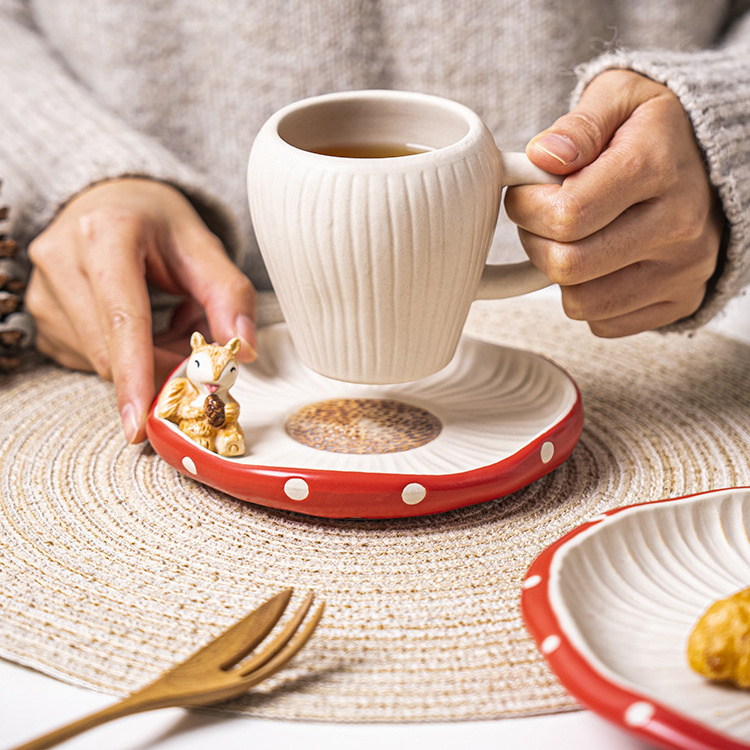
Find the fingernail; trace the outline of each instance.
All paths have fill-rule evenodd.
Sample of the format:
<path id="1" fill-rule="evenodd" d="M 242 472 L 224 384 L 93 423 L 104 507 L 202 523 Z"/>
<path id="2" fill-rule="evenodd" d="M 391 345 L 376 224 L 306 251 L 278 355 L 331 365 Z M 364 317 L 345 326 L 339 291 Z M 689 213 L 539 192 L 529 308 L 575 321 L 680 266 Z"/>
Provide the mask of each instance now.
<path id="1" fill-rule="evenodd" d="M 533 141 L 533 146 L 548 155 L 559 161 L 562 165 L 566 166 L 577 160 L 579 153 L 575 145 L 571 140 L 564 136 L 552 133 L 542 137 L 537 141 Z"/>
<path id="2" fill-rule="evenodd" d="M 142 423 L 142 421 L 139 417 L 136 407 L 132 403 L 128 403 L 121 409 L 121 420 L 125 436 L 128 443 L 133 444 L 138 441 Z"/>
<path id="3" fill-rule="evenodd" d="M 256 326 L 254 321 L 246 315 L 238 315 L 235 321 L 236 334 L 240 339 L 242 348 L 245 352 L 245 356 L 254 359 L 257 354 L 255 346 L 256 338 Z"/>

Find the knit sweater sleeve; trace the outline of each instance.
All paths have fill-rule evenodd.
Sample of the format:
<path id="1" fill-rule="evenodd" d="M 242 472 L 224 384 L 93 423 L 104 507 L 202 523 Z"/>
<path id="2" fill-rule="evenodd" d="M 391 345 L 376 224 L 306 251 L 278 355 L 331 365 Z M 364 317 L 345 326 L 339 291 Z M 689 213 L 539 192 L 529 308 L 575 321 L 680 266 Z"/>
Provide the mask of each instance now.
<path id="1" fill-rule="evenodd" d="M 578 85 L 572 98 L 575 104 L 589 80 L 605 70 L 616 68 L 630 69 L 668 86 L 680 99 L 692 123 L 696 138 L 703 152 L 710 180 L 723 205 L 729 231 L 724 244 L 719 276 L 712 283 L 701 308 L 692 317 L 671 326 L 669 330 L 684 330 L 698 327 L 706 323 L 720 311 L 729 299 L 750 283 L 750 12 L 737 22 L 721 44 L 707 50 L 683 52 L 652 50 L 619 50 L 608 53 L 582 66 L 578 71 Z"/>
<path id="2" fill-rule="evenodd" d="M 0 5 L 0 171 L 5 199 L 13 208 L 13 232 L 22 243 L 33 239 L 49 222 L 64 204 L 86 187 L 105 180 L 127 176 L 142 176 L 165 182 L 178 188 L 191 200 L 208 225 L 231 249 L 235 244 L 235 228 L 230 212 L 207 189 L 203 177 L 155 140 L 128 127 L 99 104 L 66 68 L 36 30 L 25 5 L 19 0 L 3 0 Z"/>

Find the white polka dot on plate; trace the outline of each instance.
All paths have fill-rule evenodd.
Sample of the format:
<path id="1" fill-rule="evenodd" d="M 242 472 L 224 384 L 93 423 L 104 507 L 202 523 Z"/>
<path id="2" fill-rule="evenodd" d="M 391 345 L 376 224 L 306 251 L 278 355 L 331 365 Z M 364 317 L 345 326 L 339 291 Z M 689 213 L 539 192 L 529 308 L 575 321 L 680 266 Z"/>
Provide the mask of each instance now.
<path id="1" fill-rule="evenodd" d="M 554 456 L 555 451 L 555 447 L 553 443 L 549 441 L 547 441 L 542 444 L 540 452 L 540 457 L 543 463 L 549 463 Z"/>
<path id="2" fill-rule="evenodd" d="M 284 484 L 284 493 L 291 499 L 297 501 L 305 500 L 309 495 L 309 487 L 306 481 L 301 478 L 291 478 Z"/>
<path id="3" fill-rule="evenodd" d="M 538 585 L 542 581 L 542 577 L 536 574 L 530 576 L 523 581 L 522 586 L 523 589 L 529 589 L 533 588 Z"/>
<path id="4" fill-rule="evenodd" d="M 655 708 L 653 704 L 645 701 L 637 701 L 628 706 L 625 712 L 624 718 L 627 725 L 635 727 L 644 727 L 652 718 L 655 712 Z"/>
<path id="5" fill-rule="evenodd" d="M 418 483 L 410 483 L 404 487 L 401 494 L 402 500 L 406 505 L 415 505 L 421 502 L 426 496 L 427 492 L 425 487 Z"/>
<path id="6" fill-rule="evenodd" d="M 556 635 L 550 635 L 544 639 L 540 646 L 542 653 L 546 655 L 550 654 L 559 648 L 561 641 L 560 637 Z"/>
<path id="7" fill-rule="evenodd" d="M 182 464 L 185 469 L 191 474 L 196 475 L 197 471 L 194 461 L 190 457 L 186 456 L 182 458 Z"/>

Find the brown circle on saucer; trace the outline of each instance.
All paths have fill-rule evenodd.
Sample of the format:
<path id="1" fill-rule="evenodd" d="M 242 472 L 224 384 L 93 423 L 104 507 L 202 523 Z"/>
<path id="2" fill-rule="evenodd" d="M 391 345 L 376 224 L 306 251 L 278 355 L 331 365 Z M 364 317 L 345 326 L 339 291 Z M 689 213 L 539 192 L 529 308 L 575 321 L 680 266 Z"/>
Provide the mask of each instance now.
<path id="1" fill-rule="evenodd" d="M 430 412 L 422 408 L 393 399 L 356 398 L 336 398 L 306 405 L 291 415 L 285 425 L 287 433 L 295 440 L 304 445 L 320 450 L 338 453 L 355 454 L 373 454 L 392 453 L 410 450 L 430 442 L 440 434 L 442 427 L 440 420 Z"/>

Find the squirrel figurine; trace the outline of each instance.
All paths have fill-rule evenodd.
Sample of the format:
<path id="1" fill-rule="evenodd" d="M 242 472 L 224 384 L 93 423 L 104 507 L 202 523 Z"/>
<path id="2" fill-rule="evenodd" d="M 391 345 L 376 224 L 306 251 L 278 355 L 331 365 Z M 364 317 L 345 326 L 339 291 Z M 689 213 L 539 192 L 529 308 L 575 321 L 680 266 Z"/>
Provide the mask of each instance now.
<path id="1" fill-rule="evenodd" d="M 213 343 L 209 345 L 199 331 L 191 335 L 190 343 L 192 351 L 187 364 L 186 377 L 174 378 L 166 384 L 159 396 L 156 415 L 174 423 L 190 438 L 209 450 L 223 456 L 241 456 L 245 451 L 245 439 L 243 431 L 238 422 L 239 405 L 229 392 L 238 377 L 238 365 L 236 355 L 240 346 L 240 340 L 235 337 L 224 346 Z"/>

